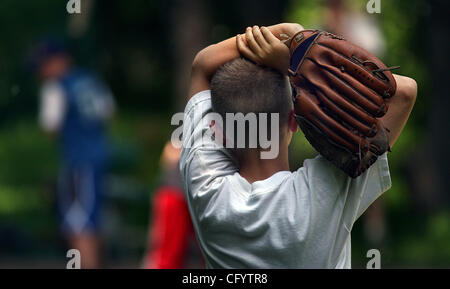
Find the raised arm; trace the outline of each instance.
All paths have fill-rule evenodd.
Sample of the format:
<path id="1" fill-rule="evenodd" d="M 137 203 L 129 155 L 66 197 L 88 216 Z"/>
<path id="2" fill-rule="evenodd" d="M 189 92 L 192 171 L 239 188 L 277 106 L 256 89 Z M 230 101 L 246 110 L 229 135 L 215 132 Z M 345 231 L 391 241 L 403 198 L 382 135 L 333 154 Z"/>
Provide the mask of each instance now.
<path id="1" fill-rule="evenodd" d="M 219 67 L 227 62 L 239 57 L 241 56 L 237 48 L 236 39 L 237 38 L 233 37 L 216 44 L 211 45 L 198 52 L 192 64 L 191 81 L 189 95 L 190 97 L 199 92 L 205 90 L 210 89 L 210 81 L 215 72 Z M 283 33 L 290 36 L 303 29 L 301 25 L 293 23 L 283 23 L 267 27 L 277 38 L 281 39 Z"/>
<path id="2" fill-rule="evenodd" d="M 417 84 L 415 80 L 411 78 L 404 76 L 393 74 L 397 84 L 396 94 L 390 99 L 388 112 L 380 119 L 384 127 L 389 129 L 388 136 L 389 134 L 389 144 L 391 148 L 392 148 L 406 124 L 415 102 L 417 94 Z"/>

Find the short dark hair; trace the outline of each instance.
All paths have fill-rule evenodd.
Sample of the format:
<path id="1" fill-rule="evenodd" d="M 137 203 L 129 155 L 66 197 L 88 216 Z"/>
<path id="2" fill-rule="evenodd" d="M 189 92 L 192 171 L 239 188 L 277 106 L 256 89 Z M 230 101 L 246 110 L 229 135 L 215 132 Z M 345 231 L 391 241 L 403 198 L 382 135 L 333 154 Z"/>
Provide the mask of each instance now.
<path id="1" fill-rule="evenodd" d="M 238 58 L 226 63 L 218 69 L 211 79 L 211 93 L 212 107 L 214 111 L 221 115 L 225 123 L 225 119 L 226 113 L 242 113 L 245 115 L 248 113 L 279 113 L 279 121 L 280 129 L 287 125 L 292 108 L 291 88 L 287 77 L 276 70 L 255 64 L 243 58 Z"/>
<path id="2" fill-rule="evenodd" d="M 68 44 L 62 39 L 55 37 L 48 37 L 39 41 L 36 46 L 31 49 L 29 53 L 28 65 L 31 71 L 38 71 L 41 66 L 48 60 L 56 56 L 63 56 L 70 57 L 70 50 Z"/>

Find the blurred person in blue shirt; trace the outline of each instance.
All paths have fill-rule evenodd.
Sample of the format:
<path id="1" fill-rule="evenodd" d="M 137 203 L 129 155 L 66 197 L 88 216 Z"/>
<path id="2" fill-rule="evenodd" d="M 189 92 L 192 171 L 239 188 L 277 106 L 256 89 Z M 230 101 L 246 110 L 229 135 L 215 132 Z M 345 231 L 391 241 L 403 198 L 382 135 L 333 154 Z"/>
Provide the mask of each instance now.
<path id="1" fill-rule="evenodd" d="M 65 46 L 55 41 L 45 41 L 37 46 L 33 57 L 35 69 L 42 83 L 40 95 L 40 101 L 39 122 L 44 131 L 56 136 L 60 144 L 61 158 L 61 165 L 58 183 L 58 205 L 61 216 L 61 228 L 71 247 L 79 250 L 81 254 L 81 267 L 86 268 L 98 268 L 100 264 L 100 208 L 103 190 L 104 172 L 108 157 L 108 141 L 105 133 L 107 121 L 113 115 L 115 108 L 114 100 L 110 91 L 97 77 L 90 73 L 73 65 L 73 60 Z"/>

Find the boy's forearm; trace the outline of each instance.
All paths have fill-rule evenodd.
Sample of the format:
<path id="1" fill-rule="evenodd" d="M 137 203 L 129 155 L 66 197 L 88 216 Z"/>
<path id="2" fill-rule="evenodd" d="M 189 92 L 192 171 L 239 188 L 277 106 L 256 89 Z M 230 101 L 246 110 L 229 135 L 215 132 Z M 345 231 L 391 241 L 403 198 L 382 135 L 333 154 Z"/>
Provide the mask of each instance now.
<path id="1" fill-rule="evenodd" d="M 196 56 L 193 62 L 193 69 L 199 69 L 209 77 L 211 77 L 219 67 L 227 62 L 239 57 L 240 56 L 239 52 L 236 47 L 236 41 L 234 37 L 233 37 L 220 42 L 209 46 L 200 51 Z"/>
<path id="2" fill-rule="evenodd" d="M 268 27 L 269 29 L 278 39 L 283 40 L 281 36 L 283 34 L 284 34 L 292 38 L 296 33 L 301 31 L 305 29 L 299 24 L 297 23 L 282 23 L 280 24 L 279 24 Z M 289 47 L 290 45 L 290 40 L 285 44 Z"/>
<path id="3" fill-rule="evenodd" d="M 193 66 L 199 66 L 211 77 L 220 66 L 229 61 L 239 57 L 240 55 L 236 45 L 236 41 L 235 37 L 232 37 L 216 44 L 207 47 L 200 51 L 197 55 L 194 60 Z M 292 23 L 281 23 L 267 27 L 277 38 L 281 39 L 281 35 L 284 34 L 291 36 L 304 28 L 300 24 Z"/>
<path id="4" fill-rule="evenodd" d="M 203 90 L 209 89 L 209 83 L 216 70 L 225 63 L 241 56 L 237 48 L 235 37 L 232 37 L 216 44 L 211 45 L 198 52 L 195 58 L 192 65 L 191 86 L 189 95 L 191 96 L 200 91 Z M 278 38 L 280 38 L 282 33 L 291 36 L 304 28 L 301 25 L 293 23 L 282 23 L 274 25 L 268 27 L 271 32 Z"/>
<path id="5" fill-rule="evenodd" d="M 191 81 L 189 96 L 190 97 L 201 91 L 210 89 L 210 81 L 216 70 L 222 65 L 227 62 L 239 57 L 240 56 L 236 46 L 234 38 L 230 38 L 224 41 L 208 46 L 197 53 L 192 64 Z"/>
<path id="6" fill-rule="evenodd" d="M 394 74 L 397 84 L 397 90 L 395 95 L 390 99 L 388 112 L 381 119 L 382 125 L 390 131 L 388 133 L 389 137 L 389 142 L 391 149 L 400 135 L 409 117 L 415 102 L 417 94 L 417 84 L 414 79 L 404 76 Z"/>

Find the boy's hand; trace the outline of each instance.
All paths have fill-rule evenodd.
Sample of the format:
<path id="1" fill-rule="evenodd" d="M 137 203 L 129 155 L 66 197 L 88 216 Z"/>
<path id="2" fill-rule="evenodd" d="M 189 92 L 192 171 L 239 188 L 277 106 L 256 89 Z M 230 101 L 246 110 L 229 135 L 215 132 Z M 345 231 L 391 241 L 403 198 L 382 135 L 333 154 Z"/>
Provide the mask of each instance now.
<path id="1" fill-rule="evenodd" d="M 236 39 L 242 37 L 232 37 L 216 44 L 208 46 L 200 51 L 196 56 L 192 64 L 191 79 L 190 89 L 188 98 L 201 91 L 210 89 L 210 80 L 218 68 L 225 63 L 234 59 L 245 55 L 245 53 L 239 51 Z M 275 65 L 266 64 L 273 67 L 275 67 L 286 74 L 289 61 L 289 50 L 288 52 L 279 40 L 277 41 L 269 36 L 263 38 L 267 45 L 262 45 L 258 44 L 258 47 L 268 47 L 272 50 L 280 51 L 281 50 L 285 50 L 286 56 L 279 58 Z M 264 30 L 269 30 L 274 35 L 282 39 L 284 35 L 291 37 L 304 28 L 299 24 L 293 23 L 281 23 L 262 29 L 261 34 L 263 33 L 268 34 Z M 241 47 L 247 46 L 245 36 L 242 36 L 243 44 Z M 251 49 L 247 47 L 249 54 L 253 53 Z M 287 41 L 285 45 L 289 45 L 289 41 Z M 255 36 L 253 32 L 251 36 Z"/>
<path id="2" fill-rule="evenodd" d="M 289 53 L 289 48 L 278 39 L 272 33 L 268 28 L 264 27 L 259 28 L 257 25 L 252 28 L 248 27 L 246 31 L 245 35 L 236 35 L 236 41 L 237 47 L 241 55 L 255 62 L 255 63 L 264 65 L 276 69 L 284 74 L 287 74 L 289 63 L 290 54 Z"/>
<path id="3" fill-rule="evenodd" d="M 163 151 L 160 161 L 160 164 L 164 170 L 171 170 L 177 167 L 180 157 L 181 153 L 181 149 L 177 148 L 172 145 L 171 141 L 168 141 L 165 145 Z"/>

